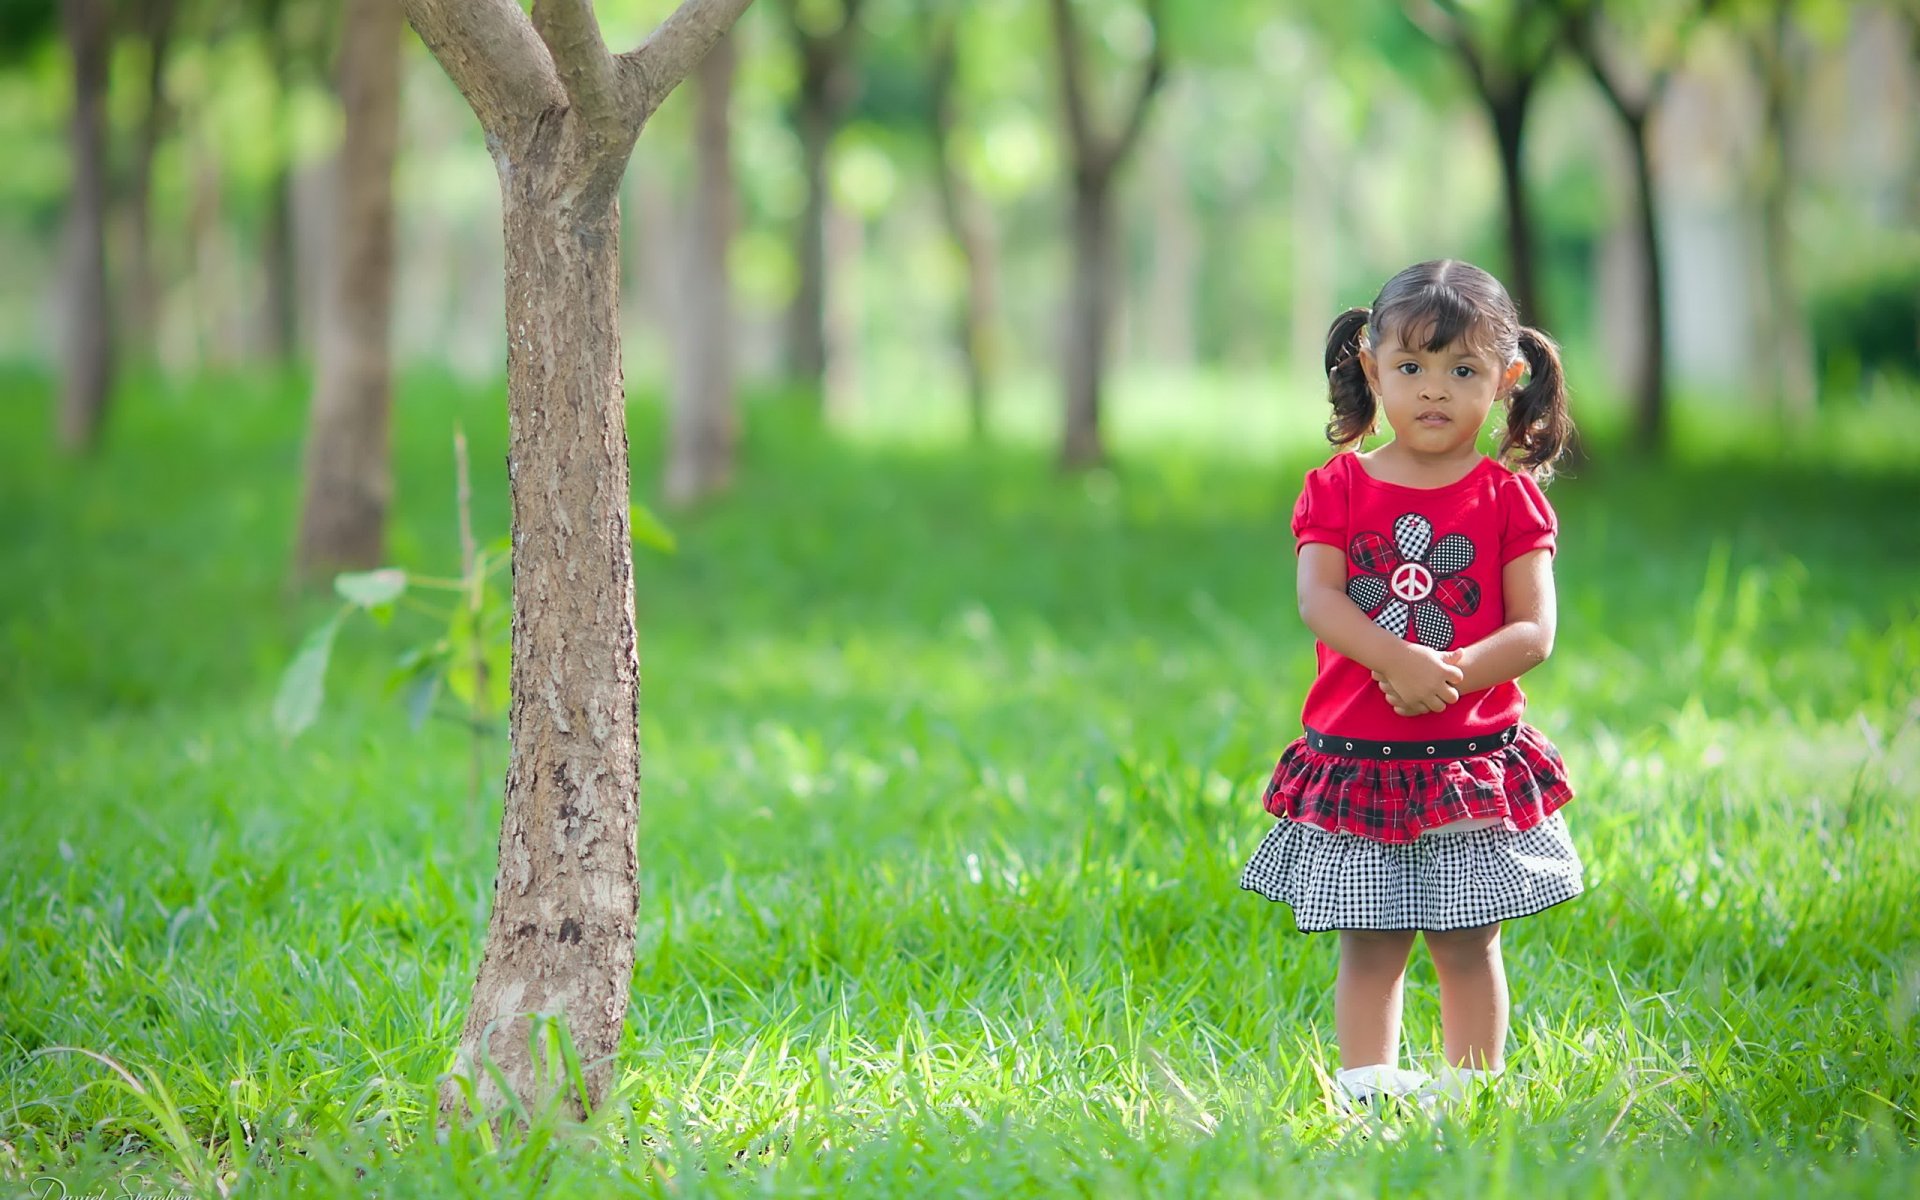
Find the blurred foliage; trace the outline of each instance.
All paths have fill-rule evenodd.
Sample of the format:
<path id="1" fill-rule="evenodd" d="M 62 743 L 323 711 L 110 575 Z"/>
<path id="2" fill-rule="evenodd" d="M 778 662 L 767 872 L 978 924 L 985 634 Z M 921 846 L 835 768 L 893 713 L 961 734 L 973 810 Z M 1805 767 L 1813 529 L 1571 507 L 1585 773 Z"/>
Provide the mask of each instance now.
<path id="1" fill-rule="evenodd" d="M 1459 56 L 1424 32 L 1402 0 L 1327 3 L 1168 0 L 1166 30 L 1173 71 L 1122 188 L 1124 266 L 1120 366 L 1158 352 L 1146 324 L 1177 303 L 1190 312 L 1192 367 L 1273 370 L 1290 351 L 1289 328 L 1324 322 L 1323 305 L 1364 300 L 1393 269 L 1441 253 L 1506 266 L 1497 166 L 1487 122 Z M 1009 370 L 1050 365 L 1064 273 L 1061 129 L 1044 6 L 1036 0 L 866 0 L 861 9 L 860 89 L 829 166 L 835 199 L 858 218 L 858 260 L 850 270 L 869 364 L 931 357 L 951 374 L 947 313 L 961 278 L 938 213 L 926 119 L 928 21 L 943 14 L 958 21 L 957 162 L 990 211 Z M 170 114 L 152 169 L 153 224 L 169 360 L 191 368 L 220 327 L 246 323 L 256 303 L 273 191 L 291 174 L 299 219 L 310 220 L 341 125 L 330 76 L 337 7 L 318 0 L 182 0 L 163 83 Z M 400 195 L 404 292 L 397 330 L 402 359 L 449 355 L 461 370 L 498 370 L 498 187 L 474 122 L 429 55 L 409 39 Z M 40 359 L 55 343 L 42 299 L 55 274 L 66 179 L 67 70 L 51 0 L 0 0 L 0 253 L 13 267 L 0 282 L 0 358 Z M 1525 154 L 1546 303 L 1557 334 L 1578 356 L 1605 324 L 1600 262 L 1631 204 L 1619 139 L 1590 80 L 1563 55 L 1541 80 Z M 804 195 L 791 107 L 798 76 L 783 5 L 753 5 L 736 32 L 743 54 L 733 107 L 741 224 L 732 262 L 746 347 L 770 344 L 796 281 L 790 232 Z M 1876 248 L 1915 215 L 1862 201 L 1858 152 L 1830 133 L 1847 115 L 1852 30 L 1879 6 L 1795 0 L 1790 15 L 1808 65 L 1800 106 L 1813 154 L 1793 197 L 1795 221 L 1817 234 L 1842 225 Z M 1743 42 L 1774 6 L 1727 0 L 1684 62 L 1727 124 L 1715 193 L 1671 201 L 1716 207 L 1726 229 L 1740 229 L 1743 182 L 1755 169 Z M 674 235 L 644 225 L 678 220 L 692 157 L 685 101 L 676 95 L 654 119 L 633 163 L 624 239 L 636 285 Z M 1140 0 L 1079 0 L 1102 115 L 1116 113 L 1144 48 Z M 121 0 L 128 31 L 117 44 L 108 106 L 115 187 L 123 195 L 146 105 L 146 50 L 133 30 L 140 3 Z M 1676 61 L 1675 12 L 1648 0 L 1609 0 L 1604 9 L 1641 62 Z M 674 7 L 672 0 L 603 0 L 595 6 L 611 46 L 632 46 Z M 630 292 L 641 371 L 664 371 L 667 329 L 649 298 Z M 1897 146 L 1911 119 L 1886 129 L 1873 187 L 1912 189 L 1920 155 Z M 1491 0 L 1458 6 L 1475 27 L 1495 35 L 1541 5 Z M 1719 262 L 1720 309 L 1738 308 L 1745 264 Z M 1826 330 L 1866 327 L 1830 298 L 1820 317 Z M 1299 272 L 1324 266 L 1332 277 L 1304 290 Z M 806 4 L 803 11 L 829 21 L 838 3 Z M 125 214 L 115 217 L 114 263 L 124 246 Z M 1757 238 L 1728 244 L 1757 262 Z M 1861 361 L 1900 362 L 1883 349 L 1867 349 Z M 1716 370 L 1738 372 L 1738 354 L 1722 353 Z"/>
<path id="2" fill-rule="evenodd" d="M 1855 246 L 1852 253 L 1824 260 L 1809 289 L 1809 317 L 1822 393 L 1836 397 L 1859 393 L 1876 374 L 1895 374 L 1920 379 L 1920 232 L 1910 231 L 1898 242 L 1878 239 Z"/>

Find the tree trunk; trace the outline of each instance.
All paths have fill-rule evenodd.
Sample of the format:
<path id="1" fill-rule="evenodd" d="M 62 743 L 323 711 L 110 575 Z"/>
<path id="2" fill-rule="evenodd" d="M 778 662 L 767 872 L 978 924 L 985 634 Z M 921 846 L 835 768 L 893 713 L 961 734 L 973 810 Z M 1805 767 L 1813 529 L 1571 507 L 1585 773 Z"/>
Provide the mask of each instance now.
<path id="1" fill-rule="evenodd" d="M 804 77 L 796 115 L 806 192 L 805 204 L 796 234 L 795 254 L 798 276 L 795 294 L 788 313 L 788 354 L 791 373 L 798 382 L 824 389 L 827 356 L 826 339 L 826 228 L 831 200 L 826 166 L 835 124 L 819 92 L 820 84 Z"/>
<path id="2" fill-rule="evenodd" d="M 1663 266 L 1659 243 L 1658 212 L 1652 170 L 1647 111 L 1643 109 L 1626 117 L 1635 180 L 1636 200 L 1636 228 L 1643 265 L 1640 309 L 1642 355 L 1634 379 L 1634 440 L 1637 450 L 1657 454 L 1665 445 L 1667 417 L 1665 386 L 1666 365 Z"/>
<path id="3" fill-rule="evenodd" d="M 860 273 L 866 246 L 866 218 L 844 206 L 829 205 L 824 242 L 827 280 L 825 318 L 826 367 L 822 395 L 822 415 L 828 425 L 846 426 L 856 421 L 863 399 L 863 365 L 861 345 L 865 319 L 864 310 L 865 298 Z"/>
<path id="4" fill-rule="evenodd" d="M 170 47 L 176 0 L 150 0 L 141 13 L 148 55 L 146 99 L 135 146 L 127 199 L 129 223 L 129 248 L 127 309 L 128 341 L 143 355 L 154 357 L 158 322 L 158 285 L 153 261 L 151 195 L 153 163 L 167 118 L 165 68 Z"/>
<path id="5" fill-rule="evenodd" d="M 1070 305 L 1065 324 L 1065 358 L 1067 391 L 1061 462 L 1069 470 L 1102 464 L 1106 456 L 1100 425 L 1101 389 L 1113 303 L 1111 206 L 1110 177 L 1077 180 L 1074 186 L 1071 219 L 1073 274 Z"/>
<path id="6" fill-rule="evenodd" d="M 266 214 L 261 249 L 262 275 L 266 304 L 258 316 L 258 342 L 268 357 L 279 362 L 291 358 L 297 350 L 298 331 L 291 163 L 284 158 L 274 163 L 267 185 Z M 290 123 L 291 65 L 280 4 L 274 2 L 265 18 L 264 33 L 269 64 L 274 76 L 275 95 L 273 117 L 283 129 Z M 343 47 L 355 34 L 343 27 L 341 33 Z"/>
<path id="7" fill-rule="evenodd" d="M 1759 291 L 1759 320 L 1768 363 L 1768 386 L 1782 417 L 1805 421 L 1813 412 L 1816 390 L 1811 342 L 1798 282 L 1791 231 L 1791 207 L 1796 174 L 1792 121 L 1792 34 L 1788 4 L 1781 0 L 1754 56 L 1765 94 L 1759 187 L 1765 276 Z"/>
<path id="8" fill-rule="evenodd" d="M 109 5 L 103 0 L 62 0 L 62 20 L 74 71 L 73 107 L 69 132 L 72 173 L 67 225 L 63 377 L 59 426 L 61 443 L 70 451 L 90 450 L 100 438 L 113 378 L 112 334 L 106 262 L 106 96 L 111 35 Z"/>
<path id="9" fill-rule="evenodd" d="M 1199 357 L 1197 318 L 1200 306 L 1202 235 L 1187 177 L 1171 144 L 1161 141 L 1151 147 L 1156 160 L 1150 170 L 1152 194 L 1150 255 L 1144 294 L 1136 311 L 1144 321 L 1144 327 L 1137 327 L 1138 340 L 1160 365 L 1190 372 Z"/>
<path id="10" fill-rule="evenodd" d="M 439 1093 L 440 1110 L 450 1118 L 474 1108 L 491 1118 L 510 1097 L 536 1113 L 557 1102 L 581 1118 L 607 1097 L 630 994 L 636 935 L 639 672 L 634 607 L 628 450 L 620 349 L 619 184 L 641 129 L 660 103 L 735 22 L 750 0 L 684 0 L 639 48 L 616 57 L 607 50 L 589 2 L 549 2 L 528 13 L 512 0 L 406 0 L 410 22 L 474 109 L 494 159 L 501 188 L 504 232 L 513 580 L 510 750 L 492 913 L 456 1064 Z M 564 1020 L 584 1074 L 578 1093 L 558 1062 L 530 1045 L 533 1016 Z"/>
<path id="11" fill-rule="evenodd" d="M 1536 262 L 1533 214 L 1525 183 L 1523 164 L 1523 136 L 1530 86 L 1520 86 L 1504 96 L 1484 96 L 1494 128 L 1501 167 L 1503 196 L 1507 215 L 1506 225 L 1509 278 L 1512 296 L 1524 324 L 1540 327 L 1544 322 Z"/>
<path id="12" fill-rule="evenodd" d="M 1340 236 L 1339 167 L 1343 160 L 1328 144 L 1319 107 L 1308 100 L 1296 112 L 1290 212 L 1293 235 L 1290 354 L 1293 379 L 1312 379 L 1320 375 L 1329 322 L 1336 311 Z"/>
<path id="13" fill-rule="evenodd" d="M 737 423 L 733 374 L 733 319 L 728 261 L 735 217 L 735 184 L 732 166 L 729 111 L 737 59 L 733 36 L 723 37 L 701 62 L 694 75 L 697 185 L 681 264 L 682 300 L 678 306 L 672 426 L 665 490 L 668 501 L 683 506 L 725 489 L 732 475 Z"/>
<path id="14" fill-rule="evenodd" d="M 295 235 L 292 210 L 292 172 L 289 164 L 281 163 L 275 167 L 268 183 L 267 210 L 262 249 L 263 284 L 267 303 L 261 318 L 261 345 L 268 358 L 282 361 L 293 357 L 298 348 L 298 328 L 294 255 Z"/>
<path id="15" fill-rule="evenodd" d="M 461 1070 L 474 1080 L 482 1112 L 506 1099 L 474 1058 L 485 1052 L 530 1105 L 553 1099 L 524 1085 L 537 1078 L 527 1012 L 566 1016 L 594 1104 L 607 1094 L 628 1002 L 637 928 L 638 664 L 632 580 L 627 443 L 618 325 L 618 217 L 612 199 L 586 211 L 573 208 L 579 166 L 548 136 L 542 149 L 500 159 L 507 258 L 509 449 L 514 565 L 511 685 L 511 745 L 493 909 L 461 1043 Z M 442 1095 L 442 1110 L 457 1110 L 462 1098 L 450 1083 Z"/>
<path id="16" fill-rule="evenodd" d="M 930 134 L 933 144 L 937 193 L 949 237 L 963 264 L 966 277 L 965 292 L 955 318 L 955 332 L 965 376 L 970 433 L 976 442 L 984 440 L 988 430 L 988 413 L 997 365 L 995 322 L 997 284 L 989 219 L 984 205 L 965 180 L 955 154 L 954 139 L 956 124 L 953 83 L 957 70 L 956 32 L 950 23 L 937 30 L 932 55 Z"/>
<path id="17" fill-rule="evenodd" d="M 391 0 L 347 0 L 342 26 L 340 91 L 346 118 L 337 176 L 335 259 L 310 419 L 305 468 L 306 481 L 295 572 L 306 581 L 337 569 L 374 567 L 384 559 L 383 528 L 390 495 L 391 319 L 394 278 L 394 210 L 392 181 L 400 123 L 401 15 Z"/>

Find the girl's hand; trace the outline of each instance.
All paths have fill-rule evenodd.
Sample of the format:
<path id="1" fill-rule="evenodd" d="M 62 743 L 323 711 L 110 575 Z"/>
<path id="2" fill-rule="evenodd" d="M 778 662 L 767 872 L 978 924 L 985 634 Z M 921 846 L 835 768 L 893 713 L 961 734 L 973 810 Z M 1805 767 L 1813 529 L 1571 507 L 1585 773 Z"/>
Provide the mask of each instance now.
<path id="1" fill-rule="evenodd" d="M 1374 671 L 1373 676 L 1397 715 L 1408 717 L 1443 711 L 1446 706 L 1458 700 L 1464 675 L 1459 663 L 1464 655 L 1458 650 L 1443 653 L 1409 643 L 1407 655 L 1389 672 Z"/>

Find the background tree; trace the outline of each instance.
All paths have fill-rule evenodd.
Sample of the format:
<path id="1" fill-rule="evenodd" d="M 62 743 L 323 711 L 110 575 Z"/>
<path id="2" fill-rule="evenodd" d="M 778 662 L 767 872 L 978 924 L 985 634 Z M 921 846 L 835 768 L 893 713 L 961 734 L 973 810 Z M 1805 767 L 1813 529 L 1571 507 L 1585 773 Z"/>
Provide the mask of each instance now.
<path id="1" fill-rule="evenodd" d="M 999 358 L 995 320 L 998 286 L 990 211 L 966 176 L 957 144 L 960 121 L 958 110 L 961 66 L 961 5 L 931 2 L 923 6 L 928 56 L 928 127 L 935 182 L 942 217 L 966 279 L 954 322 L 965 378 L 970 429 L 976 441 L 986 437 L 989 402 Z"/>
<path id="2" fill-rule="evenodd" d="M 1106 353 L 1118 283 L 1114 258 L 1114 181 L 1140 139 L 1152 101 L 1165 77 L 1167 61 L 1162 22 L 1163 0 L 1145 0 L 1145 61 L 1116 133 L 1105 133 L 1096 128 L 1086 52 L 1072 0 L 1048 0 L 1068 139 L 1072 281 L 1065 321 L 1065 405 L 1060 460 L 1067 469 L 1096 465 L 1106 458 L 1100 427 L 1101 394 Z"/>
<path id="3" fill-rule="evenodd" d="M 1796 0 L 1748 0 L 1731 13 L 1762 94 L 1762 118 L 1754 182 L 1760 209 L 1762 272 L 1766 286 L 1756 289 L 1757 342 L 1765 364 L 1762 384 L 1783 416 L 1801 420 L 1811 414 L 1815 399 L 1813 353 L 1792 233 L 1791 202 L 1798 185 L 1800 154 L 1792 108 L 1804 88 L 1804 33 L 1798 28 Z"/>
<path id="4" fill-rule="evenodd" d="M 1656 452 L 1664 446 L 1667 420 L 1665 276 L 1649 121 L 1683 61 L 1694 32 L 1718 0 L 1574 0 L 1559 0 L 1565 19 L 1566 40 L 1619 119 L 1627 135 L 1634 190 L 1633 221 L 1641 258 L 1640 293 L 1636 310 L 1641 323 L 1640 355 L 1630 382 L 1635 446 L 1644 452 Z"/>
<path id="5" fill-rule="evenodd" d="M 695 68 L 693 88 L 696 183 L 685 236 L 673 267 L 681 301 L 669 315 L 675 322 L 671 426 L 664 492 L 671 503 L 685 505 L 726 488 L 733 472 L 738 420 L 733 361 L 734 323 L 729 259 L 738 204 L 733 170 L 730 108 L 737 62 L 737 33 L 730 33 L 719 40 Z"/>
<path id="6" fill-rule="evenodd" d="M 158 286 L 153 259 L 152 234 L 152 183 L 154 158 L 172 117 L 164 82 L 179 9 L 178 0 L 142 0 L 135 12 L 137 32 L 144 51 L 145 95 L 135 139 L 125 202 L 128 236 L 127 282 L 123 325 L 127 344 L 142 354 L 152 354 L 157 322 Z"/>
<path id="7" fill-rule="evenodd" d="M 345 128 L 335 179 L 335 268 L 328 273 L 305 460 L 305 485 L 296 556 L 296 573 L 307 581 L 342 568 L 372 568 L 385 560 L 383 531 L 390 494 L 391 321 L 395 263 L 393 175 L 400 132 L 401 17 L 392 0 L 345 0 L 338 73 Z"/>
<path id="8" fill-rule="evenodd" d="M 65 326 L 62 332 L 63 361 L 59 427 L 61 443 L 71 451 L 88 450 L 98 443 L 114 376 L 113 323 L 109 302 L 106 253 L 107 179 L 107 87 L 112 38 L 111 13 L 107 0 L 61 0 L 61 27 L 72 66 L 72 103 L 68 135 L 72 177 L 68 203 L 64 266 Z"/>
<path id="9" fill-rule="evenodd" d="M 1403 0 L 1406 12 L 1425 32 L 1457 55 L 1492 126 L 1501 167 L 1506 223 L 1508 269 L 1504 276 L 1525 323 L 1544 325 L 1534 214 L 1526 185 L 1523 156 L 1527 116 L 1539 85 L 1559 47 L 1563 19 L 1551 0 L 1502 0 L 1481 4 L 1464 4 L 1456 0 Z"/>
<path id="10" fill-rule="evenodd" d="M 857 97 L 859 82 L 857 58 L 862 0 L 781 0 L 798 62 L 799 74 L 791 115 L 800 144 L 806 198 L 794 240 L 798 282 L 788 317 L 788 367 L 795 380 L 825 390 L 828 380 L 828 363 L 836 339 L 830 336 L 828 294 L 831 270 L 826 237 L 832 202 L 828 170 L 831 147 Z"/>

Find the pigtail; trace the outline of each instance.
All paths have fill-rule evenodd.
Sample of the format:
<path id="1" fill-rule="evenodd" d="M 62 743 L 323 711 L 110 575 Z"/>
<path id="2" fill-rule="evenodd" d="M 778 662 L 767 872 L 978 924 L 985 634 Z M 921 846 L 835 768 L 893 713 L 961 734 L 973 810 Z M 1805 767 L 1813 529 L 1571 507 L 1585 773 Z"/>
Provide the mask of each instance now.
<path id="1" fill-rule="evenodd" d="M 1329 397 L 1333 413 L 1326 426 L 1326 436 L 1333 446 L 1344 449 L 1373 431 L 1376 421 L 1376 401 L 1368 384 L 1359 355 L 1364 332 L 1371 317 L 1368 307 L 1356 307 L 1343 312 L 1330 327 L 1325 350 L 1325 367 L 1329 382 Z"/>
<path id="2" fill-rule="evenodd" d="M 1562 366 L 1556 344 L 1538 329 L 1522 328 L 1518 335 L 1519 349 L 1529 365 L 1529 382 L 1509 398 L 1507 428 L 1501 440 L 1501 454 L 1542 484 L 1551 478 L 1554 464 L 1566 450 L 1573 433 Z"/>

